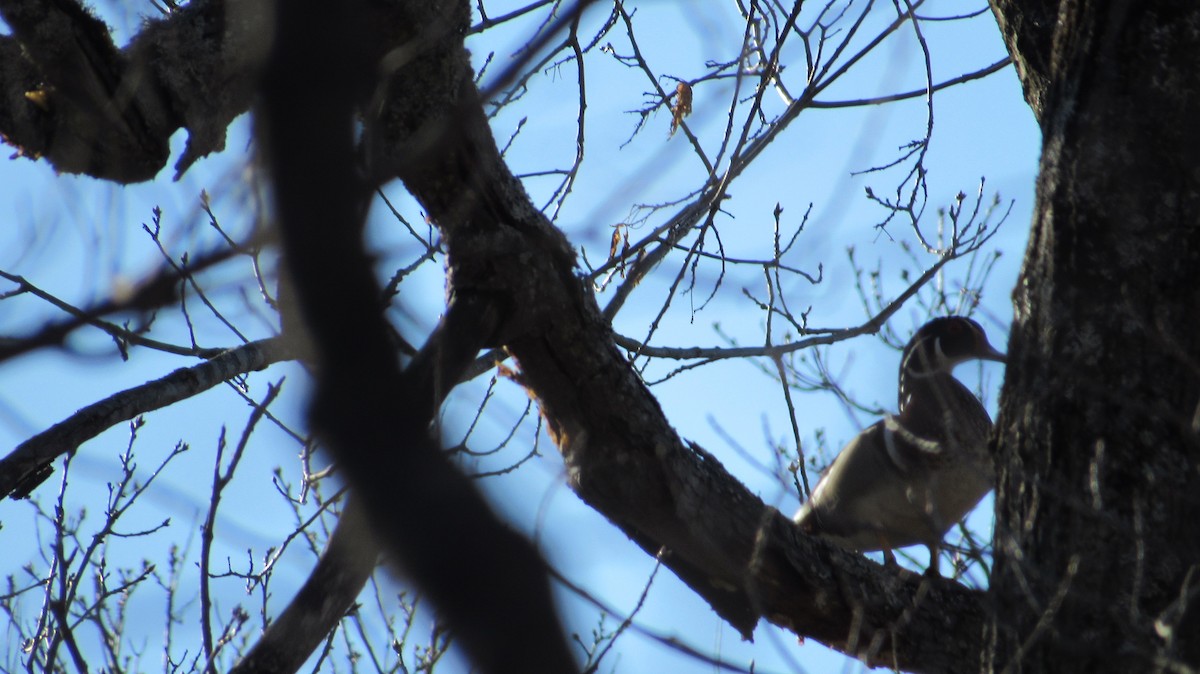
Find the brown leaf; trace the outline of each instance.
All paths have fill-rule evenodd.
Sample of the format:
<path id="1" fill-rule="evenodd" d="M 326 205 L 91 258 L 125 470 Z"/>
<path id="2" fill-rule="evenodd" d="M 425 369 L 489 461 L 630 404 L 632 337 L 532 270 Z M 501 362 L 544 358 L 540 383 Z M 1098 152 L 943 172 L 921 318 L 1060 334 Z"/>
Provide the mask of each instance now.
<path id="1" fill-rule="evenodd" d="M 684 82 L 680 82 L 677 86 L 676 93 L 675 102 L 672 108 L 672 121 L 670 135 L 674 134 L 678 127 L 682 122 L 684 117 L 688 115 L 692 112 L 692 89 L 690 85 Z"/>

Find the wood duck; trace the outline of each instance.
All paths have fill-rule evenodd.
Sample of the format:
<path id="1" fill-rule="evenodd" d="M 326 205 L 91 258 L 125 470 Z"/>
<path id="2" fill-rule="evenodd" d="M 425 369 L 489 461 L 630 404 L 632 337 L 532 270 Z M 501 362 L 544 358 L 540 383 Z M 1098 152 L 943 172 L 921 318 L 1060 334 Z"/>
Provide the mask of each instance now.
<path id="1" fill-rule="evenodd" d="M 979 323 L 964 317 L 935 318 L 920 328 L 903 350 L 899 376 L 899 413 L 874 423 L 846 445 L 825 472 L 794 519 L 805 532 L 820 535 L 844 547 L 862 552 L 883 551 L 887 565 L 896 565 L 891 549 L 922 543 L 930 548 L 929 575 L 938 575 L 938 552 L 945 533 L 971 510 L 994 485 L 994 462 L 986 447 L 992 424 L 984 407 L 968 389 L 951 375 L 956 365 L 971 359 L 1003 361 L 1005 356 L 992 347 Z"/>

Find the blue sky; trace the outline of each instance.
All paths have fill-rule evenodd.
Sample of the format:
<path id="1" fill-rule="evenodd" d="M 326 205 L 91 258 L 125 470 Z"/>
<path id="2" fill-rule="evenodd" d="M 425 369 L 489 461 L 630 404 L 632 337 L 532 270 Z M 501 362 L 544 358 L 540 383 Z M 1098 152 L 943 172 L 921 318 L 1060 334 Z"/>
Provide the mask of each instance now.
<path id="1" fill-rule="evenodd" d="M 226 152 L 200 161 L 179 183 L 170 181 L 170 168 L 149 184 L 119 187 L 55 173 L 47 164 L 20 159 L 0 163 L 0 266 L 81 307 L 144 275 L 162 260 L 143 228 L 156 205 L 163 210 L 161 239 L 173 255 L 218 244 L 200 204 L 201 189 L 207 191 L 221 225 L 234 236 L 249 232 L 261 193 L 255 186 L 247 117 L 232 125 Z M 776 203 L 784 209 L 785 225 L 795 226 L 811 202 L 812 213 L 791 262 L 806 270 L 824 264 L 823 284 L 793 283 L 783 289 L 793 306 L 812 307 L 811 324 L 830 327 L 857 325 L 865 319 L 845 251 L 851 245 L 862 264 L 879 267 L 885 297 L 901 292 L 900 270 L 916 268 L 900 245 L 914 238 L 901 224 L 882 233 L 873 227 L 882 213 L 863 196 L 866 185 L 886 193 L 888 176 L 849 174 L 876 164 L 925 131 L 925 101 L 918 99 L 885 106 L 805 112 L 731 188 L 719 226 L 731 254 L 763 255 Z M 1014 208 L 992 247 L 1002 253 L 982 297 L 979 318 L 999 347 L 1007 341 L 1010 299 L 1028 231 L 1040 138 L 1011 67 L 985 79 L 940 92 L 935 98 L 935 130 L 928 157 L 930 204 L 923 226 L 935 229 L 935 209 L 961 191 L 972 196 L 981 177 Z M 605 258 L 612 225 L 631 220 L 631 205 L 677 199 L 695 187 L 703 169 L 680 134 L 668 137 L 669 115 L 659 112 L 628 145 L 648 83 L 600 52 L 588 55 L 587 153 L 583 169 L 556 222 L 594 264 Z M 537 430 L 535 409 L 520 424 L 510 443 L 493 455 L 464 461 L 468 473 L 512 465 L 537 445 L 540 455 L 510 474 L 478 481 L 497 509 L 536 540 L 556 568 L 623 615 L 634 608 L 655 563 L 568 490 L 556 450 Z M 744 458 L 726 438 L 731 437 L 760 464 L 772 465 L 771 445 L 792 443 L 786 406 L 761 362 L 728 360 L 681 374 L 652 388 L 679 434 L 707 448 L 764 500 L 789 514 L 800 503 L 794 491 Z M 123 524 L 131 529 L 172 518 L 172 526 L 151 536 L 113 545 L 114 560 L 160 559 L 169 545 L 193 545 L 208 502 L 214 451 L 222 423 L 236 439 L 250 411 L 244 400 L 227 386 L 147 416 L 136 449 L 141 477 L 181 439 L 193 447 L 166 470 Z M 194 362 L 138 348 L 125 363 L 115 356 L 109 338 L 87 329 L 72 337 L 73 353 L 48 350 L 0 365 L 0 448 L 8 448 L 102 397 Z M 841 670 L 845 659 L 763 624 L 747 644 L 665 569 L 655 579 L 635 623 L 741 666 L 768 672 Z M 298 481 L 297 443 L 266 425 L 258 431 L 218 516 L 216 559 L 245 560 L 248 547 L 260 554 L 293 526 L 291 511 L 269 482 L 276 465 L 286 480 Z M 731 3 L 648 3 L 636 6 L 640 46 L 658 73 L 691 79 L 703 74 L 705 60 L 735 58 L 743 29 Z M 501 144 L 527 119 L 506 156 L 516 174 L 569 166 L 574 153 L 577 100 L 572 64 L 532 78 L 526 98 L 497 115 L 492 128 Z M 741 291 L 762 295 L 760 273 L 732 270 L 710 305 L 695 314 L 717 272 L 702 266 L 697 296 L 677 299 L 652 341 L 661 346 L 721 345 L 726 334 L 746 344 L 761 343 L 764 319 Z M 827 101 L 869 97 L 922 87 L 922 59 L 913 33 L 901 31 L 820 98 Z M 966 22 L 921 22 L 938 81 L 1002 59 L 1004 48 L 990 13 Z M 848 391 L 870 406 L 894 408 L 897 354 L 869 335 L 836 345 L 824 354 Z M 123 425 L 82 446 L 73 464 L 68 502 L 97 514 L 130 433 Z M 273 326 L 259 305 L 249 263 L 241 259 L 206 276 L 226 317 L 253 338 L 269 335 Z M 873 417 L 847 411 L 832 395 L 796 393 L 801 439 L 814 450 L 818 429 L 826 436 L 824 461 Z M 632 631 L 620 639 L 601 672 L 710 672 L 713 668 Z M 419 342 L 438 318 L 443 290 L 440 261 L 426 265 L 400 286 L 403 309 L 392 314 L 410 341 Z M 499 444 L 526 411 L 528 398 L 514 383 L 500 379 L 470 442 L 474 450 Z M 679 264 L 670 260 L 640 286 L 613 324 L 619 334 L 642 339 Z M 36 556 L 29 503 L 0 503 L 0 543 L 7 551 L 0 569 L 7 576 Z M 417 247 L 379 202 L 372 210 L 370 236 L 382 280 L 409 261 Z M 707 149 L 719 138 L 733 86 L 727 81 L 698 87 L 690 124 Z M 305 374 L 290 364 L 249 376 L 250 397 L 261 398 L 268 384 L 287 378 L 276 412 L 300 429 Z M 470 39 L 476 64 L 495 52 L 489 73 L 497 73 L 538 23 L 534 17 Z M 490 372 L 460 388 L 443 413 L 448 444 L 460 440 L 493 378 Z M 0 301 L 0 335 L 21 334 L 57 312 L 30 297 Z M 311 567 L 313 553 L 297 544 L 278 566 L 271 606 L 279 607 Z M 135 595 L 130 610 L 152 643 L 161 633 L 161 601 L 148 592 Z M 567 590 L 561 592 L 569 630 L 586 636 L 597 621 L 596 610 Z M 960 376 L 972 386 L 979 381 L 993 411 L 1002 375 L 1001 366 L 961 367 Z M 233 346 L 239 340 L 217 320 L 191 311 L 202 346 Z M 159 312 L 153 337 L 186 344 L 186 325 L 177 309 Z M 223 617 L 236 602 L 255 607 L 236 581 L 218 583 L 218 610 Z M 120 37 L 136 29 L 139 10 L 100 5 Z M 422 223 L 419 207 L 393 182 L 382 190 L 412 223 Z M 801 54 L 785 51 L 785 79 L 794 93 L 803 88 Z M 536 204 L 545 204 L 555 179 L 530 176 L 525 183 Z M 905 308 L 890 323 L 903 336 L 924 319 L 918 308 Z M 928 2 L 920 12 L 929 18 L 962 11 L 959 2 Z M 966 272 L 962 264 L 948 266 L 940 282 L 953 289 Z M 991 532 L 987 502 L 972 517 L 972 527 Z M 890 4 L 872 8 L 870 26 L 895 16 Z M 584 20 L 585 33 L 603 21 L 605 9 L 595 8 Z M 679 364 L 651 363 L 646 378 L 654 380 Z M 51 504 L 61 471 L 37 494 Z M 631 234 L 636 239 L 664 220 L 658 213 Z M 619 28 L 609 39 L 618 53 L 627 53 Z M 154 644 L 142 669 L 159 668 Z M 184 639 L 195 638 L 195 623 L 179 627 Z M 173 140 L 173 162 L 182 148 L 182 131 Z M 487 4 L 489 15 L 504 14 L 504 4 Z"/>

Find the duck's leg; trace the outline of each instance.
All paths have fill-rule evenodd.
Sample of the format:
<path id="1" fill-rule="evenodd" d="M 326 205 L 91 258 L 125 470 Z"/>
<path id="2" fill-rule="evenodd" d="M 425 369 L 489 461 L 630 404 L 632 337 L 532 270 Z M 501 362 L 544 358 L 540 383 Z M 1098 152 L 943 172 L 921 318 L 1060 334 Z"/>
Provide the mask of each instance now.
<path id="1" fill-rule="evenodd" d="M 930 544 L 927 546 L 929 550 L 929 564 L 925 573 L 926 577 L 937 578 L 941 577 L 939 566 L 940 558 L 940 543 L 938 544 Z"/>

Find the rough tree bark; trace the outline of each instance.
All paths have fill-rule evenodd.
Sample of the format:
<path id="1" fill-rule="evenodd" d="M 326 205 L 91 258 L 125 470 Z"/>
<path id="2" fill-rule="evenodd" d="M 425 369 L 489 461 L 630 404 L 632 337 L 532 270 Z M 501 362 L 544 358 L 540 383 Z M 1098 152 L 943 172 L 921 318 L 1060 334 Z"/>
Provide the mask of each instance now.
<path id="1" fill-rule="evenodd" d="M 998 427 L 1000 465 L 992 588 L 997 608 L 990 634 L 996 644 L 993 663 L 1033 671 L 1195 671 L 1200 664 L 1200 414 L 1200 338 L 1195 317 L 1200 301 L 1200 68 L 1200 7 L 1192 2 L 1062 2 L 1055 17 L 1039 3 L 997 0 L 993 3 L 1044 135 L 1035 220 L 1015 297 L 1015 315 Z"/>

